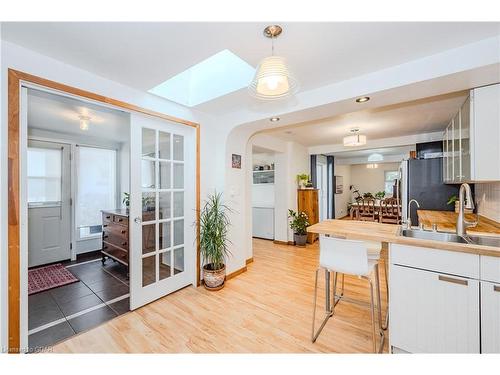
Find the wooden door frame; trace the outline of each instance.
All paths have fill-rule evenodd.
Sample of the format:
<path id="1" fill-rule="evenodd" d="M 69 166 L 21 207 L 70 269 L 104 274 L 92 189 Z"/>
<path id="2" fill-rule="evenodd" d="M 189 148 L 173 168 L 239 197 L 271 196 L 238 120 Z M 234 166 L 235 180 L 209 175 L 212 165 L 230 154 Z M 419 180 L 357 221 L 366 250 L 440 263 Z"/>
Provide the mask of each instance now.
<path id="1" fill-rule="evenodd" d="M 20 90 L 22 82 L 38 85 L 43 87 L 127 110 L 152 116 L 172 122 L 195 128 L 196 134 L 196 185 L 195 190 L 196 204 L 196 220 L 199 224 L 200 202 L 200 124 L 150 110 L 131 104 L 33 75 L 8 68 L 8 75 L 8 208 L 8 350 L 11 354 L 20 352 L 20 270 L 20 176 Z M 195 228 L 197 233 L 196 282 L 200 286 L 200 276 L 199 225 Z"/>

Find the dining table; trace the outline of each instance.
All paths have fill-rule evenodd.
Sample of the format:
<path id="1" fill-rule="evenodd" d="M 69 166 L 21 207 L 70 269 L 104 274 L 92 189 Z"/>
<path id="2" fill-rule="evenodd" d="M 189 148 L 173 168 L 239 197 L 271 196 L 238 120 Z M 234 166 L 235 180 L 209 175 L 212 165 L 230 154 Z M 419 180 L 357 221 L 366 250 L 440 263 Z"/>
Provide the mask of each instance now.
<path id="1" fill-rule="evenodd" d="M 358 209 L 363 206 L 363 204 L 358 202 L 353 202 L 349 211 L 350 218 L 353 219 L 354 212 Z M 382 201 L 380 200 L 375 200 L 374 202 L 374 206 L 376 210 L 376 213 L 379 213 L 382 207 Z M 397 206 L 393 204 L 388 204 L 387 207 L 392 208 Z M 399 211 L 401 214 L 401 204 L 396 205 L 399 207 Z"/>

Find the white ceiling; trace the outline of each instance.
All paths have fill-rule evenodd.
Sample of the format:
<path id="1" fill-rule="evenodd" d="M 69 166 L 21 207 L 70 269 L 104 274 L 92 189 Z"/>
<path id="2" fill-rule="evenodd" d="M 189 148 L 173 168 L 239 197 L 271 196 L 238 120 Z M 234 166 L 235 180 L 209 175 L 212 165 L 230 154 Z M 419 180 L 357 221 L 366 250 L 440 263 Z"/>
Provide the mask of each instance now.
<path id="1" fill-rule="evenodd" d="M 369 145 L 370 140 L 434 132 L 443 130 L 466 99 L 468 92 L 459 92 L 405 103 L 367 110 L 362 110 L 331 118 L 312 121 L 266 131 L 265 133 L 287 141 L 294 141 L 306 146 L 311 146 L 335 144 L 341 144 L 344 136 L 349 135 L 349 130 L 353 128 L 360 128 L 360 133 L 367 136 L 367 144 Z"/>
<path id="2" fill-rule="evenodd" d="M 21 23 L 2 23 L 2 38 L 115 81 L 145 91 L 214 54 L 224 49 L 229 49 L 253 66 L 270 53 L 270 42 L 262 34 L 265 22 L 239 23 L 67 23 L 27 22 Z M 469 22 L 447 23 L 345 23 L 283 23 L 284 32 L 276 42 L 276 53 L 285 56 L 299 79 L 303 91 L 315 88 L 393 66 L 492 36 L 500 34 L 500 23 L 479 23 Z M 195 108 L 210 114 L 225 114 L 251 104 L 245 89 L 238 91 L 200 105 Z"/>
<path id="3" fill-rule="evenodd" d="M 56 95 L 39 90 L 29 89 L 28 94 L 28 127 L 32 129 L 38 129 L 51 131 L 75 136 L 92 137 L 117 142 L 126 142 L 129 138 L 129 115 L 124 112 L 99 106 L 67 97 Z M 80 121 L 79 116 L 90 116 L 89 130 L 85 131 L 80 129 Z"/>

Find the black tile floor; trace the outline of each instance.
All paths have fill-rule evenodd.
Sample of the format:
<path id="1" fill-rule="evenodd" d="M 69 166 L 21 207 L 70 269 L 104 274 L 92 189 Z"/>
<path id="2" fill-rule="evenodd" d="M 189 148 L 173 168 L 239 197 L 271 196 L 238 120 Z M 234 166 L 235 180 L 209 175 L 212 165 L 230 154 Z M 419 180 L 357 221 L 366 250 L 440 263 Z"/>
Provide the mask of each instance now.
<path id="1" fill-rule="evenodd" d="M 78 282 L 35 294 L 28 297 L 28 327 L 29 333 L 28 344 L 31 349 L 50 346 L 73 335 L 95 327 L 117 316 L 129 311 L 129 285 L 126 268 L 120 264 L 108 259 L 103 267 L 100 259 L 100 255 L 96 254 L 78 261 L 64 263 L 68 270 L 78 278 Z"/>

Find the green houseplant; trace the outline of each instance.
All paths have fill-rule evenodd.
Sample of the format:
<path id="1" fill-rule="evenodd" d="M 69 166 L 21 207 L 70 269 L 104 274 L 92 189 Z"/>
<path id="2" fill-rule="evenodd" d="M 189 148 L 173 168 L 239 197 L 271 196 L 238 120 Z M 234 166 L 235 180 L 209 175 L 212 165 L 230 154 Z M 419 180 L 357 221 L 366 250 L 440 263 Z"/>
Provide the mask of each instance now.
<path id="1" fill-rule="evenodd" d="M 203 276 L 205 288 L 209 290 L 218 290 L 223 288 L 226 274 L 225 261 L 230 254 L 229 248 L 228 229 L 230 222 L 228 214 L 230 210 L 222 201 L 222 193 L 215 193 L 208 196 L 200 212 L 199 225 L 200 234 L 199 232 L 200 251 L 203 262 Z"/>
<path id="2" fill-rule="evenodd" d="M 305 188 L 307 183 L 309 180 L 309 175 L 307 174 L 298 174 L 296 177 L 299 189 L 303 189 Z"/>
<path id="3" fill-rule="evenodd" d="M 386 195 L 385 191 L 380 191 L 376 193 L 375 196 L 376 199 L 383 200 L 385 197 L 385 193 Z"/>
<path id="4" fill-rule="evenodd" d="M 307 238 L 307 227 L 310 225 L 308 221 L 308 215 L 304 212 L 297 212 L 293 210 L 289 209 L 290 228 L 294 231 L 294 241 L 296 246 L 305 247 L 306 242 Z"/>

